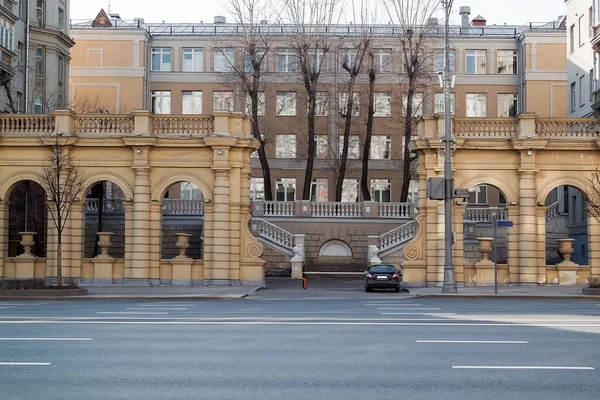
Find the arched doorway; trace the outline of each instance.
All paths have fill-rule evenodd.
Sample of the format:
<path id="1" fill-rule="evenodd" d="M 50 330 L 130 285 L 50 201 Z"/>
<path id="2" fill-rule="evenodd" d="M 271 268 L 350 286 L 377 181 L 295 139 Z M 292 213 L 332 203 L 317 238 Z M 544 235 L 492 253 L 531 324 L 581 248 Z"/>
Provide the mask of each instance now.
<path id="1" fill-rule="evenodd" d="M 203 259 L 204 217 L 204 206 L 201 190 L 197 185 L 191 182 L 179 182 L 172 185 L 168 188 L 163 196 L 162 204 L 162 259 L 174 259 L 180 252 L 176 245 L 178 238 L 176 234 L 181 233 L 189 234 L 189 247 L 186 252 L 187 256 L 192 259 Z"/>
<path id="2" fill-rule="evenodd" d="M 40 184 L 30 180 L 25 180 L 17 183 L 13 188 L 9 197 L 8 252 L 8 257 L 15 257 L 23 253 L 24 250 L 20 243 L 21 239 L 20 232 L 33 232 L 37 234 L 34 237 L 35 244 L 31 249 L 31 253 L 35 256 L 42 258 L 47 257 L 47 228 L 48 224 L 47 213 L 46 193 Z"/>
<path id="3" fill-rule="evenodd" d="M 94 184 L 87 193 L 85 203 L 85 235 L 84 258 L 95 258 L 99 253 L 97 232 L 112 232 L 111 242 L 111 246 L 108 251 L 109 255 L 115 258 L 123 259 L 125 256 L 125 208 L 124 201 L 125 197 L 121 188 L 115 183 L 108 181 L 101 181 Z"/>
<path id="4" fill-rule="evenodd" d="M 469 190 L 469 197 L 464 204 L 463 217 L 464 237 L 463 235 L 464 251 L 464 257 L 465 265 L 474 265 L 481 261 L 482 257 L 481 251 L 479 250 L 480 242 L 478 238 L 486 237 L 493 238 L 493 224 L 494 218 L 501 220 L 508 220 L 508 208 L 507 196 L 502 190 L 495 186 L 490 184 L 479 184 Z M 497 254 L 498 260 L 498 264 L 507 264 L 508 256 L 508 229 L 497 229 L 497 243 L 492 245 L 498 245 L 497 253 L 493 251 L 488 256 L 493 263 Z"/>
<path id="5" fill-rule="evenodd" d="M 575 263 L 581 265 L 588 265 L 589 261 L 588 220 L 588 211 L 586 210 L 585 195 L 581 190 L 576 187 L 568 185 L 565 185 L 554 188 L 547 197 L 544 204 L 546 208 L 545 217 L 545 233 L 546 265 L 555 265 L 561 262 L 562 258 L 559 252 L 559 243 L 560 239 L 573 239 L 572 245 L 573 249 L 571 260 Z"/>

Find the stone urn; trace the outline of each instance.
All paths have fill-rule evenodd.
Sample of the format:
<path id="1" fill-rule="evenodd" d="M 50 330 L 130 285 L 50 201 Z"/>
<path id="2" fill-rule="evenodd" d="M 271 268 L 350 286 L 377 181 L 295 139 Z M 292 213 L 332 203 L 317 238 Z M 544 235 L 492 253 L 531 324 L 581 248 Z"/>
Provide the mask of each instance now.
<path id="1" fill-rule="evenodd" d="M 34 236 L 38 234 L 35 232 L 19 232 L 19 235 L 21 235 L 22 239 L 20 242 L 21 246 L 25 247 L 24 248 L 24 251 L 22 255 L 24 257 L 33 257 L 32 252 L 31 254 L 31 249 L 35 244 Z"/>
<path id="2" fill-rule="evenodd" d="M 491 244 L 493 240 L 493 238 L 489 237 L 480 237 L 476 239 L 479 241 L 479 249 L 482 255 L 482 259 L 481 261 L 486 263 L 491 261 L 489 257 L 489 253 L 490 254 L 492 250 L 492 246 Z"/>
<path id="3" fill-rule="evenodd" d="M 175 258 L 181 259 L 183 258 L 187 259 L 186 252 L 190 245 L 189 243 L 189 239 L 192 235 L 191 234 L 183 233 L 175 233 L 175 234 L 178 238 L 177 243 L 176 241 L 175 245 L 179 250 L 179 255 Z"/>
<path id="4" fill-rule="evenodd" d="M 108 251 L 109 247 L 111 247 L 111 237 L 115 234 L 111 232 L 99 232 L 97 233 L 98 237 L 98 241 L 97 243 L 100 250 L 100 254 L 97 256 L 99 257 L 107 258 L 111 256 L 109 256 Z"/>
<path id="5" fill-rule="evenodd" d="M 563 258 L 563 262 L 566 263 L 571 263 L 571 256 L 574 251 L 573 247 L 573 243 L 575 239 L 567 238 L 563 239 L 559 239 L 559 252 Z"/>

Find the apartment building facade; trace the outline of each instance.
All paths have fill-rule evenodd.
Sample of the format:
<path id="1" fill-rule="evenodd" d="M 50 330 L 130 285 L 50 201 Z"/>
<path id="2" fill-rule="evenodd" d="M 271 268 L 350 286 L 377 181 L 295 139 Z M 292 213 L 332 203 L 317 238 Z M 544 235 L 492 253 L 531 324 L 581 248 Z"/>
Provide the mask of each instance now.
<path id="1" fill-rule="evenodd" d="M 68 81 L 70 58 L 70 49 L 75 43 L 69 36 L 69 0 L 1 0 L 0 5 L 0 84 L 0 112 L 25 113 L 41 114 L 68 107 Z"/>
<path id="2" fill-rule="evenodd" d="M 111 112 L 120 113 L 142 108 L 158 114 L 208 114 L 223 110 L 246 112 L 246 95 L 229 82 L 231 64 L 243 66 L 245 62 L 244 50 L 236 36 L 236 24 L 227 24 L 221 16 L 212 23 L 184 24 L 147 24 L 141 19 L 126 21 L 102 11 L 93 21 L 72 21 L 70 33 L 77 43 L 71 52 L 70 97 L 74 101 L 95 102 Z M 483 17 L 469 24 L 468 9 L 465 24 L 451 28 L 451 67 L 457 76 L 452 95 L 452 113 L 457 117 L 505 118 L 528 112 L 550 117 L 565 117 L 567 113 L 566 62 L 556 54 L 566 54 L 566 32 L 559 22 L 522 26 L 486 26 Z M 291 201 L 300 199 L 306 165 L 307 137 L 306 121 L 307 107 L 306 95 L 290 43 L 289 25 L 268 25 L 273 31 L 274 44 L 266 55 L 260 121 L 264 133 L 271 172 L 274 201 Z M 376 107 L 369 176 L 372 200 L 384 202 L 399 202 L 402 177 L 403 131 L 402 127 L 405 89 L 397 26 L 372 26 L 379 68 L 376 86 Z M 338 110 L 348 94 L 343 90 L 348 75 L 340 66 L 353 45 L 353 26 L 335 26 L 332 49 L 325 57 L 321 71 L 316 122 L 316 148 L 311 200 L 323 202 L 334 200 L 339 145 L 344 126 Z M 443 66 L 443 27 L 432 21 L 433 27 L 422 55 L 427 75 L 420 86 L 414 102 L 418 115 L 443 113 L 443 98 L 436 74 Z M 345 179 L 342 202 L 363 201 L 359 188 L 361 172 L 361 143 L 367 116 L 366 82 L 364 75 L 357 86 L 357 102 L 349 149 L 350 161 Z M 253 159 L 252 200 L 264 199 L 264 185 L 259 160 Z M 415 201 L 419 193 L 416 181 L 411 187 L 409 201 Z"/>

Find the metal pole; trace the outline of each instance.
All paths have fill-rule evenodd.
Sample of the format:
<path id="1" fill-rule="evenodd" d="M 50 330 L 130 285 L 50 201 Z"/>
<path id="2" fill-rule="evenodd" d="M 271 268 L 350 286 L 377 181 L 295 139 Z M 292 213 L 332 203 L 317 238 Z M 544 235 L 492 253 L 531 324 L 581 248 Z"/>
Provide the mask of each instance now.
<path id="1" fill-rule="evenodd" d="M 498 262 L 497 264 L 498 256 L 497 233 L 497 215 L 494 215 L 493 220 L 493 230 L 494 242 L 493 240 L 494 246 L 494 288 L 495 294 L 498 294 Z"/>
<path id="2" fill-rule="evenodd" d="M 444 166 L 445 195 L 444 204 L 445 225 L 444 272 L 443 293 L 457 293 L 457 288 L 455 278 L 455 274 L 452 256 L 453 235 L 452 222 L 452 210 L 453 194 L 451 164 L 451 118 L 450 89 L 452 81 L 449 56 L 450 55 L 449 32 L 449 19 L 452 6 L 453 0 L 447 0 L 444 2 L 445 10 L 445 64 L 443 80 L 444 86 L 444 124 L 445 128 L 444 143 L 444 152 L 445 157 Z"/>

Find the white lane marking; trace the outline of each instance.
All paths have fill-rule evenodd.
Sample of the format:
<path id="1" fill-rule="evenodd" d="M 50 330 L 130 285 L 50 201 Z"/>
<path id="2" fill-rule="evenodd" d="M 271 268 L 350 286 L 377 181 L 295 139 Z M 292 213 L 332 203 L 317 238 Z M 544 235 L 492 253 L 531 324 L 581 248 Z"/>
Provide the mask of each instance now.
<path id="1" fill-rule="evenodd" d="M 432 312 L 421 312 L 423 313 L 417 312 L 405 312 L 407 313 L 399 312 L 389 312 L 385 313 L 379 313 L 382 315 L 426 315 L 430 316 L 439 315 L 456 315 L 456 313 L 452 313 Z"/>
<path id="2" fill-rule="evenodd" d="M 596 368 L 590 367 L 575 367 L 553 366 L 452 366 L 453 369 L 504 369 L 527 370 L 593 370 Z"/>
<path id="3" fill-rule="evenodd" d="M 125 310 L 135 310 L 139 311 L 148 310 L 174 310 L 172 311 L 181 310 L 187 310 L 187 308 L 179 308 L 159 307 L 137 307 L 135 308 L 125 308 Z"/>
<path id="4" fill-rule="evenodd" d="M 190 303 L 185 303 L 165 302 L 158 302 L 154 303 L 148 303 L 138 304 L 138 306 L 163 306 L 167 305 L 172 306 L 194 306 L 197 304 L 203 304 L 206 302 Z"/>
<path id="5" fill-rule="evenodd" d="M 0 341 L 90 341 L 93 339 L 91 338 L 0 338 Z"/>
<path id="6" fill-rule="evenodd" d="M 95 314 L 126 314 L 145 315 L 167 315 L 170 313 L 166 312 L 135 312 L 131 311 L 133 312 L 98 312 Z"/>
<path id="7" fill-rule="evenodd" d="M 593 326 L 589 324 L 527 324 L 505 323 L 418 323 L 414 322 L 410 323 L 398 322 L 300 322 L 246 321 L 86 321 L 46 320 L 26 320 L 24 321 L 0 321 L 1 324 L 84 324 L 145 325 L 250 325 L 278 325 L 303 326 L 301 325 L 332 326 L 441 326 L 464 327 L 481 326 L 514 328 L 519 327 L 527 328 L 550 327 L 582 327 L 589 328 Z M 592 325 L 595 327 L 600 327 L 600 325 Z"/>
<path id="8" fill-rule="evenodd" d="M 31 362 L 0 362 L 0 366 L 47 366 L 51 365 L 51 363 Z"/>
<path id="9" fill-rule="evenodd" d="M 13 308 L 13 306 L 1 306 L 0 309 L 6 309 Z"/>
<path id="10" fill-rule="evenodd" d="M 397 307 L 395 308 L 377 308 L 377 310 L 439 310 L 442 308 L 433 308 L 415 307 L 403 307 L 401 308 Z"/>
<path id="11" fill-rule="evenodd" d="M 497 341 L 491 340 L 416 340 L 417 343 L 450 343 L 481 344 L 529 344 L 529 341 L 517 340 L 495 340 Z"/>

